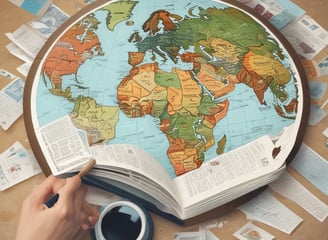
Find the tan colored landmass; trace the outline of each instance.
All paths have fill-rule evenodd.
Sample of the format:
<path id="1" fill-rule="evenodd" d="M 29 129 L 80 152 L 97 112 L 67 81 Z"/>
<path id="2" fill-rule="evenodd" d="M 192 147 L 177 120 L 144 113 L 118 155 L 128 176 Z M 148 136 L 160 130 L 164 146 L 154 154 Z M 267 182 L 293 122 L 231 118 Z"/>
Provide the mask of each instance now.
<path id="1" fill-rule="evenodd" d="M 169 87 L 168 86 L 167 90 L 168 112 L 168 114 L 172 115 L 176 113 L 177 111 L 182 110 L 183 106 L 182 105 L 183 94 L 182 93 L 182 89 L 179 88 Z"/>
<path id="2" fill-rule="evenodd" d="M 152 114 L 153 103 L 159 101 L 164 102 L 162 112 L 167 112 L 172 118 L 160 118 L 160 128 L 169 140 L 168 156 L 177 176 L 197 168 L 201 165 L 202 161 L 199 157 L 205 151 L 214 145 L 215 141 L 212 130 L 220 120 L 226 116 L 229 104 L 228 100 L 224 100 L 208 110 L 209 115 L 202 115 L 199 111 L 202 98 L 202 89 L 194 79 L 190 71 L 176 68 L 172 69 L 172 73 L 176 74 L 178 81 L 167 85 L 166 87 L 159 85 L 155 81 L 155 74 L 165 76 L 169 73 L 162 72 L 158 68 L 158 64 L 151 64 L 133 65 L 128 76 L 123 79 L 117 89 L 120 108 L 128 117 L 139 117 L 148 114 Z M 171 128 L 171 121 L 177 117 L 181 117 L 186 117 L 183 128 L 192 128 L 193 131 L 187 130 L 188 133 L 181 132 L 177 136 L 173 137 L 174 133 L 168 133 Z M 129 55 L 131 59 L 130 62 L 137 63 L 143 58 L 143 55 L 134 53 Z M 228 91 L 224 88 L 233 89 L 233 84 L 222 84 L 220 90 L 220 95 Z M 206 139 L 205 143 L 202 139 L 194 139 L 194 134 L 202 134 Z M 193 129 L 196 120 L 200 120 L 201 127 L 197 130 Z M 204 68 L 202 73 L 204 77 L 213 73 Z M 214 83 L 212 85 L 208 84 L 211 90 L 215 91 L 219 94 Z M 192 138 L 183 134 L 191 134 Z M 210 78 L 213 82 L 218 80 Z M 168 84 L 165 81 L 161 84 Z"/>
<path id="3" fill-rule="evenodd" d="M 275 82 L 280 85 L 284 85 L 288 83 L 290 80 L 290 73 L 286 67 L 280 62 L 275 59 L 271 56 L 265 55 L 258 55 L 251 51 L 250 51 L 244 55 L 243 62 L 243 66 L 250 72 L 255 72 L 259 75 L 263 77 L 263 78 L 272 77 Z"/>
<path id="4" fill-rule="evenodd" d="M 187 148 L 182 138 L 175 139 L 168 136 L 170 146 L 168 150 L 167 154 L 174 168 L 176 175 L 178 176 L 187 172 L 195 169 L 199 167 L 202 163 L 197 157 L 198 155 L 198 150 L 195 148 Z"/>
<path id="5" fill-rule="evenodd" d="M 80 129 L 85 130 L 87 133 L 90 145 L 103 142 L 105 143 L 114 138 L 115 136 L 115 127 L 119 119 L 119 109 L 118 107 L 98 105 L 94 99 L 90 97 L 79 96 L 75 103 L 74 110 L 69 114 L 75 126 Z"/>
<path id="6" fill-rule="evenodd" d="M 218 98 L 225 95 L 230 92 L 234 90 L 234 85 L 232 82 L 228 81 L 224 82 L 225 81 L 220 80 L 216 74 L 215 68 L 211 65 L 206 63 L 202 63 L 200 71 L 197 76 L 198 79 L 207 89 L 211 91 L 215 98 Z"/>
<path id="7" fill-rule="evenodd" d="M 231 64 L 236 64 L 240 61 L 239 54 L 237 51 L 237 46 L 231 43 L 226 40 L 219 38 L 214 38 L 210 43 L 211 48 L 213 51 L 213 57 L 217 58 L 218 59 L 223 59 Z"/>
<path id="8" fill-rule="evenodd" d="M 151 103 L 146 101 L 140 102 L 140 99 L 146 99 L 157 86 L 154 83 L 154 74 L 158 69 L 158 65 L 154 63 L 155 64 L 145 64 L 138 67 L 133 67 L 128 76 L 123 79 L 117 89 L 117 97 L 121 110 L 123 110 L 126 115 L 130 117 L 137 117 L 145 115 L 150 113 L 151 109 Z"/>
<path id="9" fill-rule="evenodd" d="M 202 91 L 201 90 L 198 84 L 192 78 L 190 71 L 186 70 L 181 70 L 176 68 L 171 71 L 177 74 L 180 81 L 181 88 L 180 93 L 181 91 L 181 99 L 179 99 L 181 106 L 176 108 L 182 109 L 180 108 L 183 108 L 192 115 L 198 115 L 199 113 L 198 107 L 200 106 L 201 96 Z"/>

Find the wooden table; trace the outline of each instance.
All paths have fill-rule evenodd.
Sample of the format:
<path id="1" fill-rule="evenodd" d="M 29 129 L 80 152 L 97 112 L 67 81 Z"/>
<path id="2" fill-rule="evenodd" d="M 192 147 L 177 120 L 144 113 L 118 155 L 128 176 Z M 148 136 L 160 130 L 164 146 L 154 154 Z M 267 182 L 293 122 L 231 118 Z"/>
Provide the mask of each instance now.
<path id="1" fill-rule="evenodd" d="M 31 191 L 34 187 L 44 180 L 45 176 L 42 173 L 5 191 L 0 193 L 0 239 L 5 240 L 10 240 L 15 238 L 16 230 L 19 219 L 22 201 Z M 22 62 L 10 54 L 6 49 L 6 45 L 10 42 L 4 34 L 7 32 L 13 32 L 20 26 L 36 17 L 11 4 L 9 1 L 2 0 L 0 10 L 0 20 L 1 24 L 0 33 L 0 68 L 5 69 L 18 76 L 20 76 L 16 69 Z M 321 223 L 301 208 L 291 201 L 272 192 L 284 204 L 297 214 L 304 220 L 292 234 L 288 235 L 266 225 L 256 222 L 257 225 L 274 235 L 278 239 L 302 239 L 306 240 L 311 239 L 328 239 L 328 219 Z M 236 239 L 231 235 L 247 222 L 245 215 L 237 210 L 235 210 L 230 213 L 215 219 L 207 219 L 224 223 L 222 228 L 216 228 L 212 231 L 223 240 Z M 25 131 L 25 129 L 23 117 L 20 117 L 10 129 L 6 131 L 0 130 L 0 152 L 4 151 L 16 141 L 20 141 L 26 149 L 31 149 Z M 328 148 L 325 147 L 322 131 L 328 127 L 328 118 L 327 118 L 314 127 L 308 127 L 304 141 L 305 142 L 328 161 Z M 172 239 L 174 232 L 198 230 L 200 224 L 184 227 L 176 225 L 160 217 L 153 215 L 154 224 L 155 226 L 154 239 Z M 323 0 L 314 0 L 310 1 L 302 0 L 292 0 L 301 7 L 322 26 L 328 29 L 328 19 L 326 15 L 328 12 L 328 4 L 322 4 Z M 78 0 L 54 0 L 55 4 L 67 13 L 71 15 L 78 10 L 78 5 L 84 1 Z M 313 193 L 324 202 L 328 205 L 328 197 L 306 182 L 301 176 L 294 173 L 294 176 L 300 181 Z M 0 90 L 10 81 L 0 75 Z M 315 80 L 324 82 L 328 82 L 328 76 L 324 76 Z M 328 47 L 317 58 L 319 59 L 328 54 Z M 324 99 L 328 98 L 328 93 L 326 93 Z M 324 109 L 328 112 L 328 106 Z"/>

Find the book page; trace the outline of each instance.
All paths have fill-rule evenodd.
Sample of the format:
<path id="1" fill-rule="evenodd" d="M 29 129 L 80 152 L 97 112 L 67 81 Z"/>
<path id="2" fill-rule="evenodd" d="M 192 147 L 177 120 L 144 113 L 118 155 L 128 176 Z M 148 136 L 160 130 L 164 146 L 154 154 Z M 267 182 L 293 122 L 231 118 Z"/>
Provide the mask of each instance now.
<path id="1" fill-rule="evenodd" d="M 175 182 L 180 193 L 181 201 L 186 206 L 193 204 L 205 199 L 212 197 L 221 192 L 247 182 L 247 181 L 258 178 L 279 168 L 283 165 L 283 162 L 278 160 L 274 160 L 272 156 L 274 145 L 269 137 L 270 136 L 264 136 L 252 142 L 218 157 L 206 163 L 195 171 L 186 174 L 176 178 Z"/>
<path id="2" fill-rule="evenodd" d="M 44 154 L 48 164 L 53 174 L 58 175 L 79 170 L 86 161 L 91 158 L 96 160 L 96 171 L 92 171 L 91 174 L 98 176 L 114 179 L 123 183 L 128 184 L 132 183 L 134 187 L 143 191 L 157 194 L 153 197 L 162 197 L 165 202 L 170 201 L 169 205 L 176 209 L 176 202 L 175 197 L 177 194 L 172 180 L 160 163 L 146 152 L 132 145 L 124 144 L 96 144 L 89 147 L 85 132 L 77 129 L 73 124 L 69 116 L 65 116 L 40 128 L 40 144 L 44 150 Z"/>
<path id="3" fill-rule="evenodd" d="M 173 180 L 169 176 L 166 171 L 158 161 L 144 151 L 132 145 L 124 144 L 108 144 L 104 145 L 95 145 L 90 148 L 97 162 L 97 165 L 106 169 L 107 168 L 112 169 L 110 168 L 117 167 L 123 169 L 127 171 L 131 170 L 141 174 L 145 178 L 149 179 L 166 190 L 172 196 L 176 196 L 176 190 L 173 185 Z M 133 175 L 133 171 L 129 173 Z"/>
<path id="4" fill-rule="evenodd" d="M 65 173 L 72 171 L 75 171 L 85 163 L 91 156 L 88 149 L 87 140 L 83 140 L 83 134 L 73 125 L 69 116 L 65 116 L 40 128 L 39 134 L 41 134 L 39 143 L 42 149 L 46 149 L 46 151 L 43 151 L 45 158 L 53 174 L 57 175 Z"/>

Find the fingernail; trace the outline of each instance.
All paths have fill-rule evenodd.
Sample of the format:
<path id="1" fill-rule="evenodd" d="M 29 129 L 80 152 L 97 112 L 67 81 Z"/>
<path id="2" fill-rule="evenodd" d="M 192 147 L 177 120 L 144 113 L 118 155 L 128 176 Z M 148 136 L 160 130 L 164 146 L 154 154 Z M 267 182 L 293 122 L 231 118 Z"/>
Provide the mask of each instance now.
<path id="1" fill-rule="evenodd" d="M 97 217 L 93 216 L 89 216 L 88 219 L 89 222 L 93 223 L 97 221 Z"/>
<path id="2" fill-rule="evenodd" d="M 87 230 L 89 229 L 89 225 L 84 223 L 84 224 L 81 225 L 81 228 L 86 231 Z"/>

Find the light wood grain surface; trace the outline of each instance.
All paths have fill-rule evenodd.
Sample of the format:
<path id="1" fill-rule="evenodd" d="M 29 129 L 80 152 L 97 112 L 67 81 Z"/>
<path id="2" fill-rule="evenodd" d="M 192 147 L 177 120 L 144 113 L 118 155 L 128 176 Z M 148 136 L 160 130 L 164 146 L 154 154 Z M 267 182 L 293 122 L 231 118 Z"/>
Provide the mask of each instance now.
<path id="1" fill-rule="evenodd" d="M 36 176 L 0 193 L 0 240 L 10 240 L 15 239 L 16 230 L 19 219 L 22 201 L 31 191 L 36 186 L 46 177 L 42 174 Z M 13 56 L 7 51 L 5 46 L 10 42 L 5 35 L 6 32 L 13 32 L 20 26 L 36 17 L 17 7 L 5 0 L 1 0 L 0 5 L 0 68 L 5 69 L 23 78 L 15 69 L 23 63 Z M 304 220 L 296 230 L 290 235 L 285 234 L 269 226 L 256 222 L 257 225 L 274 235 L 276 239 L 319 240 L 328 240 L 328 219 L 321 223 L 301 208 L 291 201 L 272 192 L 284 204 L 297 214 Z M 246 216 L 239 211 L 235 210 L 228 214 L 214 219 L 207 219 L 214 222 L 223 223 L 223 227 L 213 229 L 213 232 L 222 240 L 236 239 L 231 235 L 247 222 Z M 0 127 L 0 152 L 4 151 L 16 141 L 20 141 L 27 149 L 31 149 L 25 131 L 23 117 L 20 117 L 10 129 L 4 132 Z M 323 130 L 328 127 L 328 119 L 326 119 L 314 127 L 308 127 L 304 141 L 328 161 L 328 149 L 324 144 L 325 139 L 322 134 Z M 322 0 L 293 0 L 301 7 L 322 26 L 328 29 L 328 5 L 326 1 Z M 155 227 L 154 239 L 173 239 L 173 232 L 198 230 L 199 225 L 184 227 L 176 225 L 156 215 L 152 215 Z M 82 0 L 54 0 L 55 4 L 66 12 L 71 15 L 77 11 L 81 5 Z M 299 175 L 294 171 L 290 170 L 293 175 L 313 193 L 324 202 L 328 205 L 328 197 L 316 189 Z M 10 81 L 0 75 L 0 90 Z M 317 78 L 316 80 L 328 83 L 328 76 Z M 328 50 L 326 49 L 317 57 L 319 58 L 328 54 Z M 328 98 L 328 92 L 324 97 Z M 324 109 L 328 112 L 328 106 Z"/>

